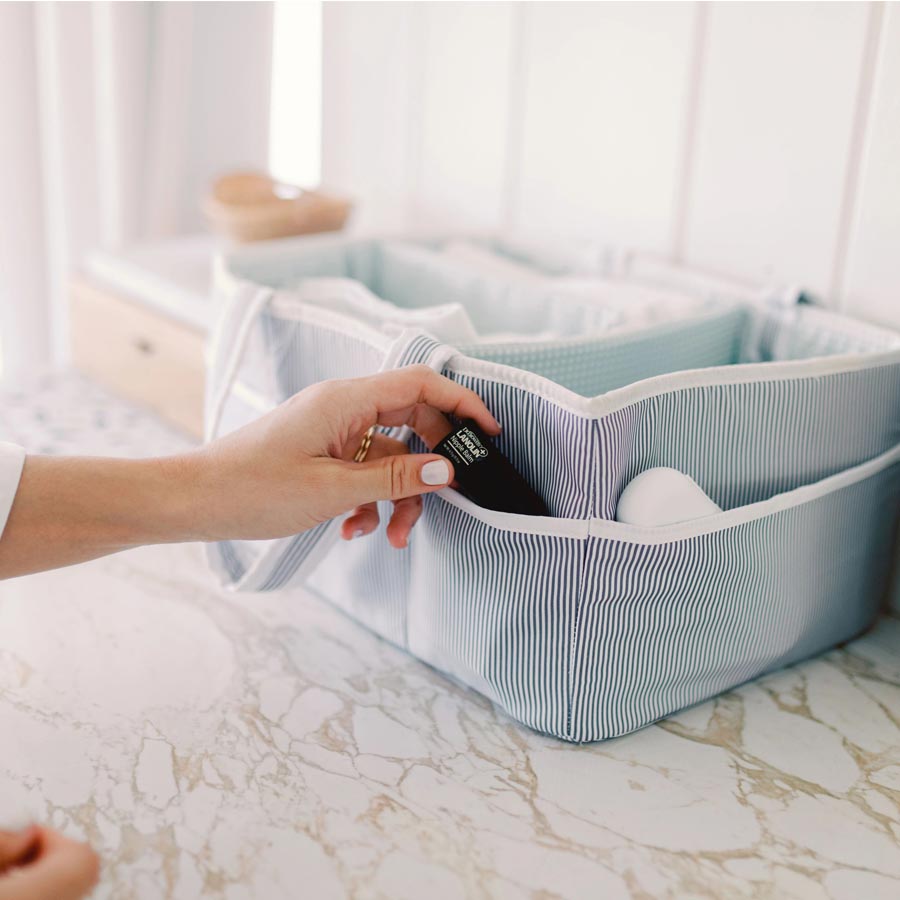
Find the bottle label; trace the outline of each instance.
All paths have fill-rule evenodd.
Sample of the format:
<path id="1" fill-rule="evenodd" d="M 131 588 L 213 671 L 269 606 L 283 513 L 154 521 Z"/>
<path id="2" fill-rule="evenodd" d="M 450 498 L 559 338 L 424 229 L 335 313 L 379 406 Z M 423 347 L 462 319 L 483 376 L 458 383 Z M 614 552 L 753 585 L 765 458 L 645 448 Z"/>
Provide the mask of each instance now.
<path id="1" fill-rule="evenodd" d="M 463 427 L 449 435 L 441 442 L 444 448 L 453 451 L 453 461 L 463 463 L 468 466 L 483 458 L 488 456 L 489 450 L 482 442 L 477 434 L 467 427 Z"/>

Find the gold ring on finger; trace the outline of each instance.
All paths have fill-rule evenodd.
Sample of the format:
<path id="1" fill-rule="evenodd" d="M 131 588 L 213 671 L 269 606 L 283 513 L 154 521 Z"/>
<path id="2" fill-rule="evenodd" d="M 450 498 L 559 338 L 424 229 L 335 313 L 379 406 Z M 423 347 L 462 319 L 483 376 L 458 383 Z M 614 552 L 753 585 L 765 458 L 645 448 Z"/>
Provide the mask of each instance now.
<path id="1" fill-rule="evenodd" d="M 353 458 L 354 462 L 361 463 L 365 461 L 371 446 L 376 429 L 375 424 L 366 431 L 358 448 Z"/>

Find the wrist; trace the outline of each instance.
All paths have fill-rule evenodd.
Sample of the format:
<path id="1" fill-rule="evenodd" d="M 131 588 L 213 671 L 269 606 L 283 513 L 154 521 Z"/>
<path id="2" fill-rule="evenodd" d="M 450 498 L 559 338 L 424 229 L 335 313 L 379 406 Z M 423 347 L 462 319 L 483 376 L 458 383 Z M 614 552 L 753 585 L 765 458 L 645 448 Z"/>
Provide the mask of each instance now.
<path id="1" fill-rule="evenodd" d="M 153 494 L 154 514 L 150 520 L 158 524 L 159 532 L 154 536 L 155 542 L 166 543 L 212 540 L 209 524 L 211 517 L 209 509 L 211 492 L 207 487 L 205 456 L 202 449 L 173 456 L 141 461 L 157 470 L 148 482 L 159 486 Z"/>

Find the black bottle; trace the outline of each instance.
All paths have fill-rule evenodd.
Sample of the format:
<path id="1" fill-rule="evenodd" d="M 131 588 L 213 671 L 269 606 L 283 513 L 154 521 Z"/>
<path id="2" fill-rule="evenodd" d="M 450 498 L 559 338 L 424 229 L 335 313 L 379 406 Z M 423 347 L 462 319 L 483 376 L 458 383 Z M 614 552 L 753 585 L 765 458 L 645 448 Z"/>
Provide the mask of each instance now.
<path id="1" fill-rule="evenodd" d="M 448 458 L 453 464 L 456 479 L 460 492 L 477 505 L 492 510 L 527 515 L 549 516 L 549 511 L 544 502 L 474 421 L 463 420 L 452 427 L 451 431 L 433 447 L 433 451 Z"/>

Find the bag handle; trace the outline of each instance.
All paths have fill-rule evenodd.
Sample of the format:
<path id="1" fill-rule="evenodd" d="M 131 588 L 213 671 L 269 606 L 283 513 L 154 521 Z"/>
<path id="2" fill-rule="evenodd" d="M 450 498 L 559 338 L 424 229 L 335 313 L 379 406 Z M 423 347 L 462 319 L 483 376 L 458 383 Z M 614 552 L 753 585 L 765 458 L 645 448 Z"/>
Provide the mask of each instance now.
<path id="1" fill-rule="evenodd" d="M 230 294 L 211 337 L 207 352 L 207 383 L 204 422 L 204 439 L 209 442 L 216 436 L 226 402 L 235 380 L 254 321 L 269 303 L 274 295 L 274 289 L 242 284 Z"/>
<path id="2" fill-rule="evenodd" d="M 271 589 L 282 586 L 312 569 L 339 537 L 339 529 L 336 518 L 303 534 L 271 542 L 265 550 L 253 559 L 245 559 L 242 541 L 224 541 L 211 546 L 208 551 L 211 564 L 224 577 L 229 588 L 238 591 Z M 228 396 L 236 379 L 254 322 L 273 298 L 275 290 L 247 287 L 235 291 L 224 311 L 210 348 L 210 375 L 207 399 L 206 439 L 210 440 L 216 435 Z M 423 363 L 438 371 L 456 351 L 420 330 L 407 329 L 400 332 L 388 347 L 380 369 L 384 371 L 416 363 Z M 412 433 L 408 426 L 389 430 L 397 439 L 407 441 Z"/>
<path id="3" fill-rule="evenodd" d="M 415 364 L 424 364 L 436 371 L 440 372 L 448 360 L 458 352 L 455 348 L 439 341 L 425 331 L 418 329 L 403 329 L 388 350 L 381 369 L 383 371 Z"/>

